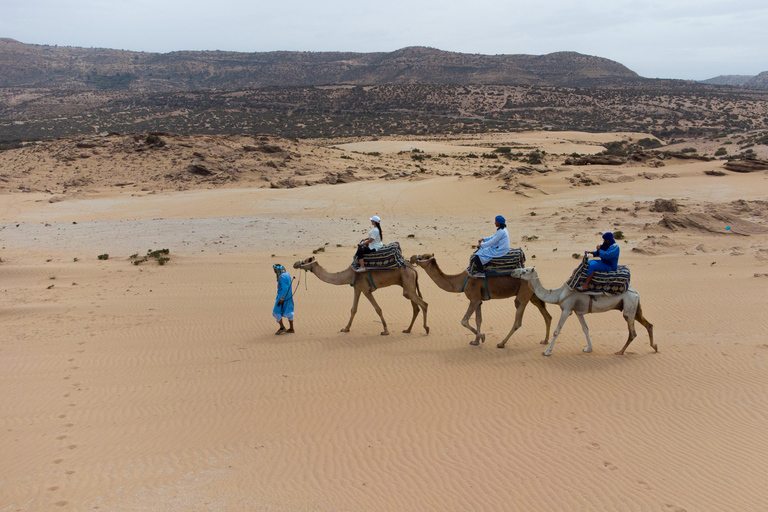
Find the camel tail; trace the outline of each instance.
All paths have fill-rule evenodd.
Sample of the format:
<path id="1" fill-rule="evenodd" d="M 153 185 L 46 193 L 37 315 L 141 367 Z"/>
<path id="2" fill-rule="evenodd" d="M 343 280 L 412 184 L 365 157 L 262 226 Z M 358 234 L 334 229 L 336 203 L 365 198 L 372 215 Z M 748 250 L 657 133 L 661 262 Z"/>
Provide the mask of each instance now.
<path id="1" fill-rule="evenodd" d="M 423 299 L 422 293 L 421 293 L 418 280 L 418 272 L 416 272 L 416 277 L 415 281 L 416 289 L 418 296 Z"/>
<path id="2" fill-rule="evenodd" d="M 419 276 L 418 272 L 414 266 L 413 266 L 408 262 L 406 262 L 406 267 L 409 268 L 414 271 L 415 275 L 415 280 L 416 290 L 419 297 L 423 299 L 422 293 L 421 293 L 418 281 L 419 277 Z"/>

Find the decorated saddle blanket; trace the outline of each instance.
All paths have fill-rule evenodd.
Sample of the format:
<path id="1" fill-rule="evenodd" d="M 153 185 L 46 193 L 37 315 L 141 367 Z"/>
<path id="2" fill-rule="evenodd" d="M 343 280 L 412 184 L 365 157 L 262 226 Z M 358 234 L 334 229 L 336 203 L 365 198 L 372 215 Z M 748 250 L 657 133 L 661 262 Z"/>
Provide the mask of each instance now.
<path id="1" fill-rule="evenodd" d="M 523 267 L 526 260 L 525 254 L 521 248 L 516 248 L 509 251 L 505 256 L 498 258 L 494 258 L 484 265 L 484 273 L 486 277 L 504 275 L 509 275 L 515 270 Z M 472 276 L 475 276 L 481 272 L 477 266 L 477 260 L 474 258 L 470 258 L 470 264 L 466 271 Z"/>
<path id="2" fill-rule="evenodd" d="M 630 273 L 629 268 L 625 265 L 618 265 L 617 271 L 595 271 L 589 286 L 589 292 L 600 292 L 612 295 L 624 293 L 628 289 L 630 281 Z M 566 284 L 570 289 L 574 289 L 585 281 L 588 273 L 588 257 L 585 256 L 580 264 L 573 272 Z"/>
<path id="3" fill-rule="evenodd" d="M 367 270 L 386 270 L 405 266 L 405 261 L 398 241 L 385 245 L 382 248 L 363 256 L 364 265 Z M 352 266 L 356 268 L 358 262 L 354 261 Z"/>

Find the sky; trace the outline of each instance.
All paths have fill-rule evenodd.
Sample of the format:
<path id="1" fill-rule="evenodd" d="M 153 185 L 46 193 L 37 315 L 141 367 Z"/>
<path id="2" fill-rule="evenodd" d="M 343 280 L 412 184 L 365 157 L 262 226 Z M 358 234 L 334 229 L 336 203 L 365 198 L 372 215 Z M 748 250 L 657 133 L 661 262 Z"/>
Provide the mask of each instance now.
<path id="1" fill-rule="evenodd" d="M 754 75 L 768 70 L 768 6 L 767 0 L 596 0 L 592 1 L 574 0 L 387 0 L 383 1 L 345 0 L 129 0 L 0 0 L 0 36 L 31 44 L 107 48 L 160 53 L 185 50 L 215 50 L 244 52 L 299 51 L 391 52 L 409 46 L 425 46 L 447 51 L 475 54 L 521 54 L 540 55 L 560 51 L 573 51 L 617 61 L 643 77 L 701 80 L 721 75 Z"/>

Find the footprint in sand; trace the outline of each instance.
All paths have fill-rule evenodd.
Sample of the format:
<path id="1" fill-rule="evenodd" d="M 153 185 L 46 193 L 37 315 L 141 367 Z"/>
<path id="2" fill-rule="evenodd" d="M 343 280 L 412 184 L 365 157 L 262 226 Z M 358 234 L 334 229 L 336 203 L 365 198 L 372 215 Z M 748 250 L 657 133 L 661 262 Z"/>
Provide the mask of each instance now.
<path id="1" fill-rule="evenodd" d="M 641 480 L 638 480 L 637 483 L 638 484 L 643 487 L 643 489 L 647 491 L 651 491 L 652 489 L 650 485 L 648 483 Z"/>
<path id="2" fill-rule="evenodd" d="M 674 512 L 688 512 L 685 508 L 670 504 L 665 504 L 665 506 L 668 510 L 672 510 Z"/>
<path id="3" fill-rule="evenodd" d="M 618 469 L 619 468 L 609 462 L 604 462 L 604 467 L 608 469 L 613 471 Z"/>
<path id="4" fill-rule="evenodd" d="M 56 438 L 58 440 L 62 440 L 67 438 L 69 436 L 65 435 L 61 435 Z"/>
<path id="5" fill-rule="evenodd" d="M 66 447 L 71 450 L 78 448 L 77 447 L 77 445 L 73 444 Z"/>
<path id="6" fill-rule="evenodd" d="M 54 504 L 59 507 L 63 507 L 69 504 L 68 503 L 67 501 L 59 501 Z"/>
<path id="7" fill-rule="evenodd" d="M 53 492 L 51 491 L 55 491 L 59 489 L 59 486 L 52 486 L 47 489 L 47 490 Z"/>
<path id="8" fill-rule="evenodd" d="M 598 443 L 592 442 L 594 443 L 590 443 L 587 447 L 588 449 L 596 451 L 601 449 L 601 447 Z"/>
<path id="9" fill-rule="evenodd" d="M 69 428 L 74 426 L 74 424 L 72 423 L 68 423 L 64 425 L 65 427 Z"/>
<path id="10" fill-rule="evenodd" d="M 59 464 L 65 460 L 63 459 L 56 459 L 51 462 L 54 464 Z"/>
<path id="11" fill-rule="evenodd" d="M 75 471 L 73 470 L 69 470 L 65 471 L 66 476 L 67 475 L 71 475 L 75 473 Z"/>

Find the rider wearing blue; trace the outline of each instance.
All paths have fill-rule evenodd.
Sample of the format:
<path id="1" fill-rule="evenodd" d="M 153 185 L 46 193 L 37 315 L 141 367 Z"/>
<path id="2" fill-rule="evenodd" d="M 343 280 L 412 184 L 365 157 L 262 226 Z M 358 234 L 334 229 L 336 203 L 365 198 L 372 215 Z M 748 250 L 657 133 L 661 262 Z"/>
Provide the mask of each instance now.
<path id="1" fill-rule="evenodd" d="M 581 286 L 576 289 L 579 291 L 587 291 L 595 271 L 613 271 L 617 270 L 620 249 L 611 232 L 607 232 L 602 235 L 603 240 L 603 244 L 596 247 L 597 250 L 591 253 L 595 257 L 601 259 L 589 261 L 588 274 L 586 280 Z"/>
<path id="2" fill-rule="evenodd" d="M 294 333 L 294 305 L 291 276 L 286 271 L 285 267 L 276 263 L 273 267 L 277 280 L 277 296 L 273 310 L 273 315 L 279 324 L 279 329 L 275 334 L 279 335 L 285 333 Z M 288 318 L 290 327 L 287 331 L 283 323 L 283 318 Z"/>
<path id="3" fill-rule="evenodd" d="M 481 274 L 484 269 L 484 265 L 494 258 L 505 256 L 510 250 L 510 241 L 504 216 L 499 215 L 495 217 L 494 223 L 497 229 L 495 233 L 491 236 L 478 240 L 478 248 L 473 257 L 480 263 L 476 266 Z"/>

